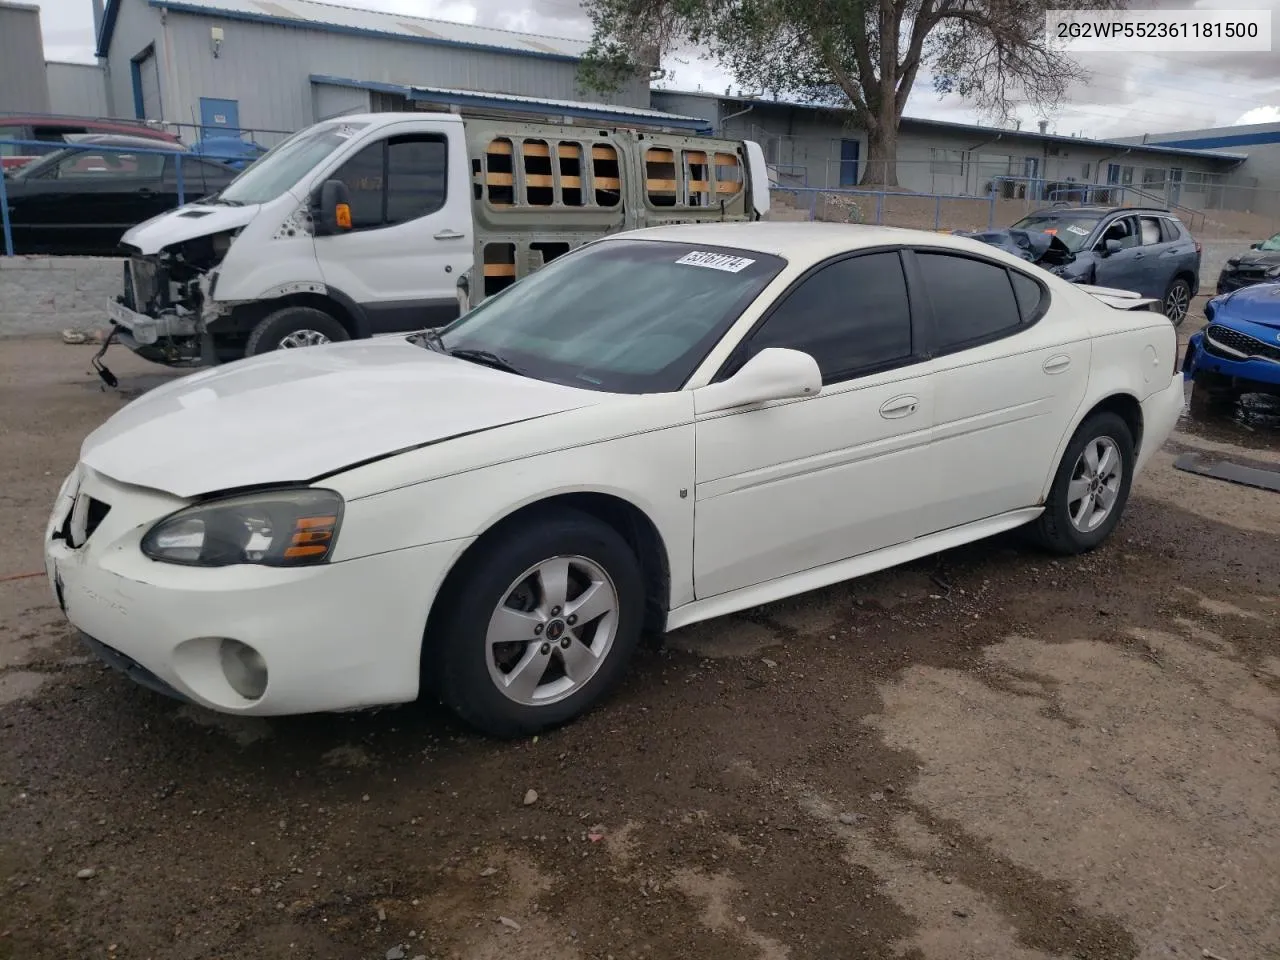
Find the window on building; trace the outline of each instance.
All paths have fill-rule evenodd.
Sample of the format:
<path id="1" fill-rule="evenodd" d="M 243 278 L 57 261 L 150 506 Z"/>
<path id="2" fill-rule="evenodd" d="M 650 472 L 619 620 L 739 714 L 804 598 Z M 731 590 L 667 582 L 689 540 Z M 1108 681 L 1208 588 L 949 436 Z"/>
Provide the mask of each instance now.
<path id="1" fill-rule="evenodd" d="M 951 352 L 992 340 L 1020 328 L 1022 321 L 1022 312 L 1008 273 L 1003 266 L 961 256 L 921 251 L 917 256 L 926 291 L 933 309 L 940 352 Z"/>
<path id="2" fill-rule="evenodd" d="M 1126 165 L 1120 168 L 1121 177 L 1119 182 L 1123 185 L 1133 185 L 1134 177 L 1135 170 L 1134 166 Z"/>
<path id="3" fill-rule="evenodd" d="M 1156 168 L 1146 167 L 1143 171 L 1143 176 L 1142 180 L 1143 186 L 1155 189 L 1163 189 L 1165 185 L 1167 177 L 1167 170 L 1164 168 Z"/>
<path id="4" fill-rule="evenodd" d="M 1089 181 L 1091 174 L 1091 164 L 1087 162 L 1082 164 L 1082 180 Z"/>
<path id="5" fill-rule="evenodd" d="M 861 372 L 893 365 L 912 356 L 912 331 L 906 284 L 899 256 L 895 251 L 850 257 L 824 266 L 794 289 L 750 340 L 749 352 L 753 355 L 768 347 L 784 347 L 807 352 L 817 360 L 825 383 L 839 382 Z"/>
<path id="6" fill-rule="evenodd" d="M 930 171 L 934 174 L 942 175 L 963 176 L 965 171 L 965 151 L 931 148 Z"/>

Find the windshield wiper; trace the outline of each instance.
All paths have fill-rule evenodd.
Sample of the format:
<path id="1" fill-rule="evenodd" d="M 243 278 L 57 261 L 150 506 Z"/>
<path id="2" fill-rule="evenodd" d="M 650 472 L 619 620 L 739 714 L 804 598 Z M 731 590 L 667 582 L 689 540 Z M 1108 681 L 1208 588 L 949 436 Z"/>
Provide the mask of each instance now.
<path id="1" fill-rule="evenodd" d="M 523 371 L 510 363 L 500 356 L 489 351 L 475 349 L 459 348 L 448 352 L 449 355 L 463 360 L 488 366 L 506 372 L 523 375 Z"/>

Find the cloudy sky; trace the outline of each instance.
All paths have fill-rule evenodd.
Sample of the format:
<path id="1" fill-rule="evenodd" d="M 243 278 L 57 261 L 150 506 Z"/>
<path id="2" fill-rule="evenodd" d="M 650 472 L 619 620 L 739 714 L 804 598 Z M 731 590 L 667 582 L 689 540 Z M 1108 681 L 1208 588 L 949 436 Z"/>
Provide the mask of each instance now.
<path id="1" fill-rule="evenodd" d="M 1280 0 L 1140 0 L 1132 6 L 1189 9 L 1271 9 L 1273 25 L 1273 52 L 1220 54 L 1088 54 L 1078 59 L 1091 74 L 1090 81 L 1071 91 L 1069 101 L 1049 118 L 1051 131 L 1095 137 L 1117 136 L 1280 120 Z M 564 37 L 588 38 L 591 29 L 576 0 L 346 0 L 347 5 Z M 47 59 L 92 61 L 92 0 L 40 0 L 42 25 Z M 692 53 L 672 56 L 665 65 L 669 75 L 657 85 L 671 88 L 722 92 L 734 82 L 717 65 Z M 927 76 L 920 74 L 906 111 L 910 116 L 977 123 L 980 119 L 959 96 L 937 97 Z M 1024 110 L 1022 127 L 1033 129 L 1038 116 Z"/>

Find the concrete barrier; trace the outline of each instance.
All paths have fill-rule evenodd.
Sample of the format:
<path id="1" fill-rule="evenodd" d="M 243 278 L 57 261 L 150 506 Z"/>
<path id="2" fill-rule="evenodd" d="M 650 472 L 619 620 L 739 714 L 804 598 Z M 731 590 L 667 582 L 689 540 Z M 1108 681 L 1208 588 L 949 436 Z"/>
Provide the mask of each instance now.
<path id="1" fill-rule="evenodd" d="M 105 303 L 122 291 L 122 260 L 114 258 L 20 256 L 15 257 L 0 256 L 0 337 L 46 333 L 56 334 L 65 329 L 89 330 L 106 326 Z"/>

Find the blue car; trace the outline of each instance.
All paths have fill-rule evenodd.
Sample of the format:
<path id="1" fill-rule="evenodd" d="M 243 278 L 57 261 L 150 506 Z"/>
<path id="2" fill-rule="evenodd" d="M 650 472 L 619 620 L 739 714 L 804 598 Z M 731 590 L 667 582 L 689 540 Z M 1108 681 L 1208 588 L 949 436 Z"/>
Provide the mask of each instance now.
<path id="1" fill-rule="evenodd" d="M 1280 394 L 1280 283 L 1264 283 L 1245 287 L 1209 300 L 1204 309 L 1208 322 L 1203 329 L 1190 337 L 1182 367 L 1185 374 L 1212 397 L 1226 399 L 1248 392 Z"/>

